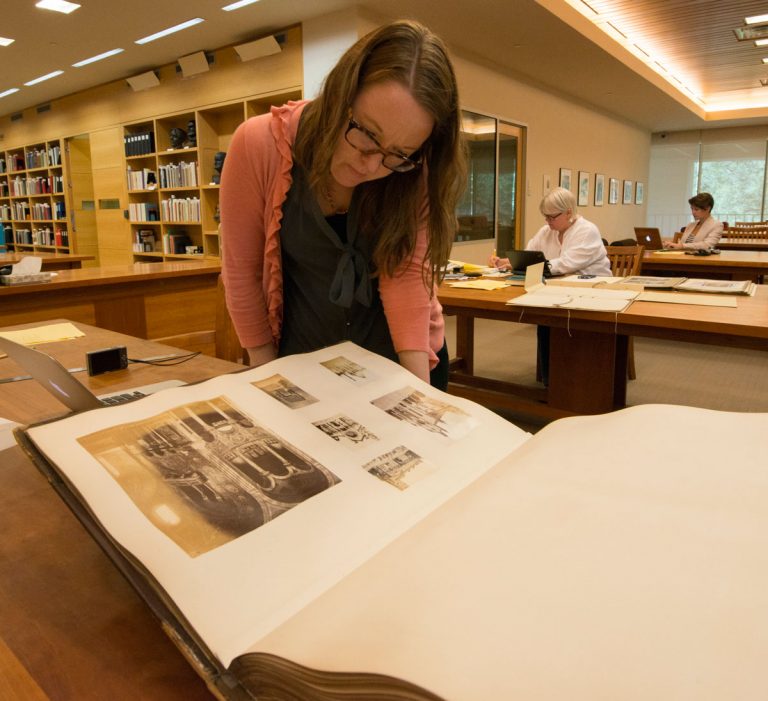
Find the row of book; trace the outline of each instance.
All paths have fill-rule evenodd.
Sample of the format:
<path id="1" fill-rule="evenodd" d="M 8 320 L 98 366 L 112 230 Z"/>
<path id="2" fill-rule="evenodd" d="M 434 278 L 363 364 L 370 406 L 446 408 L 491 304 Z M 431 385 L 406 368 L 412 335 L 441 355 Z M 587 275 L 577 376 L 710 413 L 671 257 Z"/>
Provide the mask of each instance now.
<path id="1" fill-rule="evenodd" d="M 140 229 L 134 232 L 132 248 L 134 253 L 139 253 L 156 252 L 156 235 L 154 230 L 150 229 Z"/>
<path id="2" fill-rule="evenodd" d="M 192 245 L 192 242 L 189 236 L 183 231 L 177 232 L 170 232 L 163 235 L 163 252 L 167 254 L 185 254 L 187 247 Z"/>
<path id="3" fill-rule="evenodd" d="M 181 162 L 158 166 L 159 186 L 162 188 L 187 187 L 195 187 L 198 185 L 197 162 L 188 163 L 184 161 L 179 161 Z"/>
<path id="4" fill-rule="evenodd" d="M 135 170 L 129 167 L 126 172 L 127 186 L 129 191 L 134 190 L 140 190 L 153 189 L 157 187 L 157 176 L 154 170 L 147 168 L 143 168 L 139 170 Z"/>
<path id="5" fill-rule="evenodd" d="M 161 201 L 161 209 L 163 221 L 190 221 L 199 222 L 201 218 L 201 212 L 200 201 L 199 197 L 179 198 L 172 197 L 172 198 Z"/>
<path id="6" fill-rule="evenodd" d="M 159 211 L 156 203 L 151 203 L 141 202 L 139 203 L 129 203 L 129 218 L 132 222 L 155 221 L 159 221 Z"/>
<path id="7" fill-rule="evenodd" d="M 23 245 L 54 246 L 61 247 L 65 247 L 69 246 L 68 233 L 66 229 L 59 227 L 52 229 L 49 227 L 31 229 L 16 229 L 13 233 L 13 239 L 15 243 Z"/>
<path id="8" fill-rule="evenodd" d="M 59 175 L 51 175 L 47 176 L 29 177 L 25 178 L 17 177 L 10 181 L 11 196 L 21 196 L 41 194 L 63 193 L 63 177 Z"/>
<path id="9" fill-rule="evenodd" d="M 33 149 L 25 152 L 25 160 L 27 169 L 56 166 L 61 164 L 61 147 L 56 145 L 47 148 Z"/>
<path id="10" fill-rule="evenodd" d="M 138 156 L 151 154 L 155 152 L 154 132 L 150 131 L 145 132 L 140 132 L 129 134 L 124 137 L 124 148 L 126 157 Z"/>

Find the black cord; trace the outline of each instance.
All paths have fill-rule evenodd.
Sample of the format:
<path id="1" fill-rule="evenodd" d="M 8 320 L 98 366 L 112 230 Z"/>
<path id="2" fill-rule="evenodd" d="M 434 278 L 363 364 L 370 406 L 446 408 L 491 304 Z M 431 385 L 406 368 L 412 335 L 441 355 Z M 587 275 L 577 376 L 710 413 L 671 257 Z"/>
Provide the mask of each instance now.
<path id="1" fill-rule="evenodd" d="M 184 355 L 165 357 L 167 358 L 159 358 L 154 360 L 150 359 L 139 359 L 129 358 L 129 362 L 134 363 L 139 363 L 158 366 L 170 366 L 184 363 L 201 354 L 199 351 Z"/>

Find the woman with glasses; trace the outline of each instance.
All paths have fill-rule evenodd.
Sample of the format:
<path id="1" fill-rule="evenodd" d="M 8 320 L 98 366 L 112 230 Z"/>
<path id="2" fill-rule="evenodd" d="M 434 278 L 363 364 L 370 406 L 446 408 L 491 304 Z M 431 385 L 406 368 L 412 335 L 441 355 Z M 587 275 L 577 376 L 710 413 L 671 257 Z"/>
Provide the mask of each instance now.
<path id="1" fill-rule="evenodd" d="M 418 23 L 402 21 L 379 28 L 353 45 L 327 76 L 319 96 L 311 101 L 290 103 L 242 123 L 233 136 L 221 180 L 222 265 L 228 307 L 242 345 L 248 350 L 251 365 L 259 365 L 277 356 L 309 351 L 348 339 L 394 360 L 428 382 L 440 355 L 446 361 L 442 311 L 434 293 L 437 273 L 447 260 L 455 232 L 455 208 L 465 180 L 464 152 L 460 139 L 460 112 L 455 76 L 442 41 Z M 444 372 L 438 384 L 446 384 L 447 364 Z"/>
<path id="2" fill-rule="evenodd" d="M 576 198 L 571 191 L 558 187 L 549 192 L 540 202 L 540 210 L 546 222 L 526 245 L 526 250 L 542 251 L 549 262 L 551 275 L 585 274 L 603 276 L 611 276 L 610 264 L 598 227 L 577 213 Z M 494 267 L 504 267 L 509 265 L 508 259 L 492 257 L 490 264 Z"/>

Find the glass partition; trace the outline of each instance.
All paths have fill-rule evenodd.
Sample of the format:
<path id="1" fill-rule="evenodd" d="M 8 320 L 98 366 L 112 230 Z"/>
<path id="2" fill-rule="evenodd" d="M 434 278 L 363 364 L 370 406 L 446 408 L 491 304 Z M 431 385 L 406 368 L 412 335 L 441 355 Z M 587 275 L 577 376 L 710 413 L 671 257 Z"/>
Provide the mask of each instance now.
<path id="1" fill-rule="evenodd" d="M 462 114 L 462 131 L 468 147 L 469 163 L 467 188 L 457 210 L 459 227 L 456 238 L 456 242 L 498 239 L 498 250 L 514 248 L 519 236 L 520 224 L 520 198 L 518 184 L 522 176 L 521 172 L 523 141 L 523 129 L 495 118 L 464 110 Z"/>

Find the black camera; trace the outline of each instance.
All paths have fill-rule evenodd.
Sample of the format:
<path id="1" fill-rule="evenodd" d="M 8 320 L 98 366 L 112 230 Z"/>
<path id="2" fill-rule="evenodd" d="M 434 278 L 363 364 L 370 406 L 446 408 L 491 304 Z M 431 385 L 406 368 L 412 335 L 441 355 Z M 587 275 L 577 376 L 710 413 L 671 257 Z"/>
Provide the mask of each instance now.
<path id="1" fill-rule="evenodd" d="M 93 351 L 86 353 L 86 357 L 88 374 L 92 376 L 127 368 L 128 364 L 127 348 L 123 346 L 109 348 Z"/>

